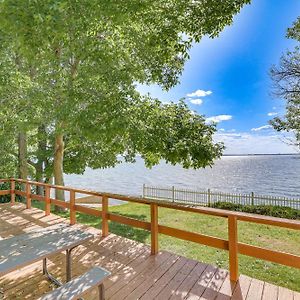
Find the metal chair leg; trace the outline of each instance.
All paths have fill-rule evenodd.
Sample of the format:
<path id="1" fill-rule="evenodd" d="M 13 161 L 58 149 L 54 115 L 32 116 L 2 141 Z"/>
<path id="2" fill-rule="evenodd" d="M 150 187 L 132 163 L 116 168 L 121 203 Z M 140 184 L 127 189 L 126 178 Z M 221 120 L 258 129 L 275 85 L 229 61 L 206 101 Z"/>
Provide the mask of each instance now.
<path id="1" fill-rule="evenodd" d="M 72 278 L 72 266 L 71 253 L 73 249 L 77 247 L 77 246 L 74 247 L 66 250 L 66 282 L 69 282 Z"/>
<path id="2" fill-rule="evenodd" d="M 71 271 L 71 250 L 67 249 L 66 252 L 66 282 L 69 282 L 70 281 L 72 276 Z"/>
<path id="3" fill-rule="evenodd" d="M 47 258 L 44 258 L 43 261 L 43 274 L 44 276 L 47 272 Z"/>
<path id="4" fill-rule="evenodd" d="M 99 300 L 105 300 L 105 296 L 104 287 L 103 283 L 99 285 L 98 288 L 99 296 Z"/>
<path id="5" fill-rule="evenodd" d="M 48 279 L 49 280 L 53 283 L 57 285 L 58 287 L 63 285 L 62 282 L 61 282 L 57 279 L 51 274 L 49 272 L 47 266 L 47 258 L 44 258 L 43 261 L 43 275 L 45 275 Z"/>

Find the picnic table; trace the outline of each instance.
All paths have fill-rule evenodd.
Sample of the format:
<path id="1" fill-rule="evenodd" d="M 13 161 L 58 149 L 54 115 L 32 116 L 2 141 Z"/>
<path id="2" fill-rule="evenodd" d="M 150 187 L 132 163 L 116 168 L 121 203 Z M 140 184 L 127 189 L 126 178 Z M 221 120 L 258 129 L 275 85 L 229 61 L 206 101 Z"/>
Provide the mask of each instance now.
<path id="1" fill-rule="evenodd" d="M 66 282 L 70 281 L 72 272 L 71 267 L 72 267 L 71 260 L 71 251 L 76 247 L 92 238 L 92 234 L 80 230 L 66 224 L 59 224 L 40 229 L 27 233 L 16 236 L 11 238 L 0 240 L 0 276 L 1 276 L 41 260 L 43 260 L 43 274 L 46 275 L 49 280 L 61 287 L 62 283 L 49 273 L 47 267 L 47 258 L 52 255 L 66 250 Z"/>

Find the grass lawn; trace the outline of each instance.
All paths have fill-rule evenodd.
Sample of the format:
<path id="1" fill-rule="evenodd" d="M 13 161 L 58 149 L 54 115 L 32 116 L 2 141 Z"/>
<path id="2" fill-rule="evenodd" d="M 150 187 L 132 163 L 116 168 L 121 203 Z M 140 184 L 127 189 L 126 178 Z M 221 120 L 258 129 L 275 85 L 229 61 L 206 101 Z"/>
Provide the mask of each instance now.
<path id="1" fill-rule="evenodd" d="M 281 228 L 273 226 L 261 225 L 245 222 L 239 222 L 239 241 L 253 245 L 261 246 L 270 249 L 283 251 L 299 255 L 300 251 L 300 235 L 299 231 Z M 214 217 L 187 212 L 182 212 L 171 209 L 159 208 L 159 224 L 222 238 L 227 238 L 227 219 L 218 217 Z M 298 291 L 300 291 L 300 270 L 298 269 L 283 266 L 241 255 L 239 255 L 239 259 L 240 273 L 262 280 L 263 280 Z M 190 258 L 228 269 L 228 252 L 190 242 L 180 240 L 160 234 L 159 239 L 159 248 Z M 128 203 L 123 205 L 108 208 L 111 212 L 140 220 L 150 221 L 150 207 L 143 204 Z M 150 244 L 150 232 L 113 222 L 110 222 L 109 227 L 110 232 L 131 239 L 144 243 Z M 101 219 L 83 214 L 77 212 L 77 221 L 94 227 L 101 228 Z M 68 212 L 64 212 L 59 214 L 68 218 Z M 37 205 L 41 208 L 41 204 Z"/>

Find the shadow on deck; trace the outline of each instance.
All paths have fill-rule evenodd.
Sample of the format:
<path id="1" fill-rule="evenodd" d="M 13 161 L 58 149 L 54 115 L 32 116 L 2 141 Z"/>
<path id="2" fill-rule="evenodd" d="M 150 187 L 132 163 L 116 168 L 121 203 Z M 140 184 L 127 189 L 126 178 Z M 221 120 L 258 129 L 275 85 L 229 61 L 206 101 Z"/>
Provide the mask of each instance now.
<path id="1" fill-rule="evenodd" d="M 259 299 L 300 300 L 300 294 L 295 292 L 248 277 L 241 275 L 237 284 L 232 284 L 229 279 L 228 271 L 174 254 L 161 250 L 157 256 L 150 256 L 150 247 L 146 245 L 112 234 L 105 238 L 101 238 L 101 231 L 87 226 L 75 225 L 96 235 L 94 239 L 77 248 L 73 252 L 73 277 L 82 274 L 95 265 L 101 266 L 112 272 L 111 276 L 105 283 L 106 299 L 163 299 L 245 299 L 254 300 Z M 34 208 L 25 210 L 25 205 L 19 204 L 12 207 L 8 205 L 0 205 L 0 239 L 14 236 L 34 229 L 69 221 L 54 214 L 45 216 L 43 211 Z M 4 291 L 4 299 L 35 299 L 54 288 L 45 278 L 42 274 L 42 261 L 0 277 L 0 286 Z M 65 281 L 65 255 L 62 253 L 49 258 L 49 269 L 57 277 Z M 84 299 L 97 299 L 96 291 L 88 294 Z"/>

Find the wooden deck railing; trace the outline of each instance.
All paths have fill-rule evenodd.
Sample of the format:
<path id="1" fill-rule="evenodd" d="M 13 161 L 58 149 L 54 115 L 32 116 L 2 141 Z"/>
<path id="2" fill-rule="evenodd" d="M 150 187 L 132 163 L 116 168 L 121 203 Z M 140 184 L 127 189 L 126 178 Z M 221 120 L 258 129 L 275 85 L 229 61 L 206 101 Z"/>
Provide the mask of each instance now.
<path id="1" fill-rule="evenodd" d="M 0 195 L 11 195 L 11 204 L 16 203 L 15 194 L 26 198 L 26 208 L 31 208 L 31 200 L 34 199 L 45 202 L 45 214 L 50 215 L 50 205 L 52 204 L 66 208 L 70 210 L 70 224 L 76 224 L 76 212 L 80 212 L 86 214 L 102 218 L 102 235 L 106 237 L 109 233 L 108 221 L 112 221 L 147 230 L 151 232 L 151 254 L 157 254 L 159 249 L 158 235 L 162 234 L 189 241 L 229 251 L 229 262 L 230 278 L 233 282 L 238 280 L 238 254 L 241 254 L 268 261 L 296 268 L 300 268 L 300 256 L 259 247 L 242 243 L 238 241 L 238 222 L 242 221 L 275 226 L 296 230 L 300 230 L 300 222 L 295 220 L 285 219 L 223 210 L 205 207 L 196 207 L 186 206 L 160 201 L 153 199 L 134 197 L 116 194 L 98 192 L 73 188 L 17 179 L 2 179 L 0 182 L 10 182 L 10 190 L 4 190 L 0 191 Z M 227 218 L 228 222 L 228 239 L 224 239 L 170 227 L 158 224 L 158 212 L 161 207 L 200 214 L 204 214 L 217 217 Z M 143 204 L 149 205 L 151 218 L 150 222 L 142 221 L 111 213 L 108 204 L 109 199 L 114 199 Z M 76 204 L 76 193 L 84 194 L 99 197 L 99 203 L 102 203 L 102 210 L 95 209 Z M 51 197 L 50 189 L 57 189 L 69 192 L 70 200 L 67 202 L 52 198 Z M 44 196 L 38 195 L 31 192 L 31 186 L 44 186 Z M 16 182 L 26 187 L 23 191 L 16 189 Z"/>

